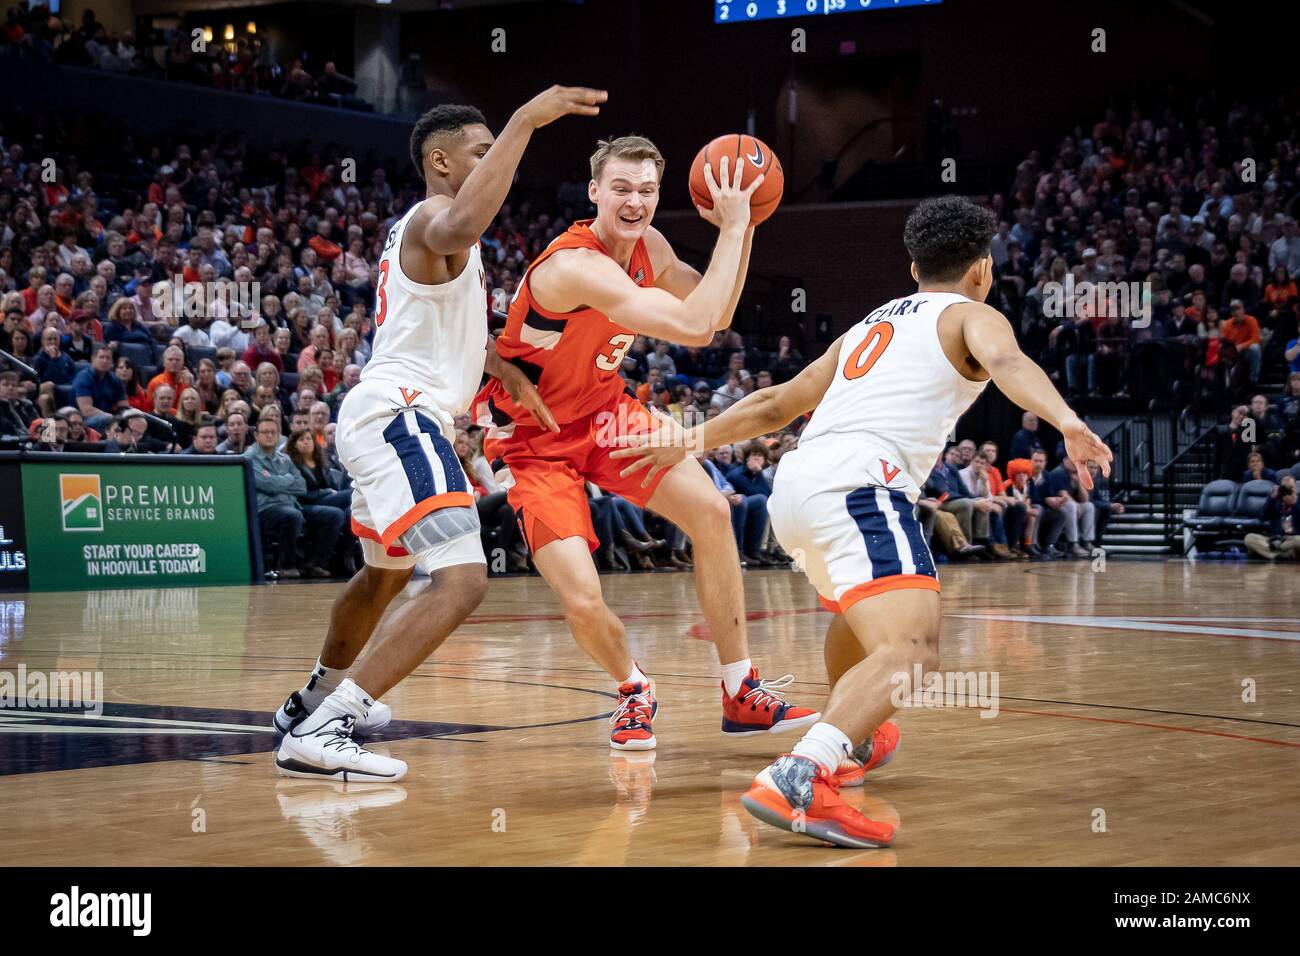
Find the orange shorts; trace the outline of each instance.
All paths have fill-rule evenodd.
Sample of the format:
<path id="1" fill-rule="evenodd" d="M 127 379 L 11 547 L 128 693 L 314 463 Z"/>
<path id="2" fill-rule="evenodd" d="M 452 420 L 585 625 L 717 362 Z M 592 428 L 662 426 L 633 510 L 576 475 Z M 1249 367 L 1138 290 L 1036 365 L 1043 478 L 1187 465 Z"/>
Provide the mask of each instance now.
<path id="1" fill-rule="evenodd" d="M 585 483 L 589 481 L 608 494 L 618 495 L 643 508 L 666 473 L 662 471 L 643 489 L 644 469 L 623 478 L 619 472 L 631 463 L 631 459 L 610 459 L 618 435 L 654 431 L 659 424 L 639 401 L 623 392 L 613 404 L 562 426 L 558 434 L 533 426 L 516 424 L 510 436 L 485 439 L 484 453 L 489 462 L 501 457 L 510 469 L 514 482 L 507 495 L 529 547 L 533 552 L 551 541 L 574 536 L 584 537 L 593 551 L 600 547 L 591 519 Z"/>

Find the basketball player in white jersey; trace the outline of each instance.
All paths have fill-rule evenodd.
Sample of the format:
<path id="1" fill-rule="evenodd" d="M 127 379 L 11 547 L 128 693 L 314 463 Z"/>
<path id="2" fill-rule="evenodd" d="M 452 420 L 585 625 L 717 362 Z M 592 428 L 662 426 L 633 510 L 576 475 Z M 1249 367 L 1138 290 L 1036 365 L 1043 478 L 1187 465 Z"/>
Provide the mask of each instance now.
<path id="1" fill-rule="evenodd" d="M 474 499 L 453 447 L 455 414 L 467 409 L 487 370 L 553 428 L 555 423 L 524 374 L 488 349 L 487 294 L 478 243 L 505 199 L 521 157 L 533 131 L 567 114 L 597 116 L 604 91 L 556 86 L 520 107 L 495 141 L 479 110 L 465 106 L 438 106 L 419 119 L 411 136 L 411 156 L 426 182 L 427 196 L 390 229 L 380 265 L 372 356 L 339 411 L 336 448 L 353 481 L 352 528 L 361 541 L 365 565 L 336 600 L 322 653 L 307 684 L 276 712 L 274 723 L 283 736 L 275 761 L 280 773 L 311 778 L 398 780 L 407 772 L 405 762 L 362 749 L 353 738 L 381 728 L 392 714 L 378 699 L 427 658 L 480 603 L 488 584 Z M 430 585 L 394 613 L 351 678 L 347 674 L 393 598 L 404 589 L 417 565 L 430 574 Z"/>
<path id="2" fill-rule="evenodd" d="M 1044 372 L 1020 351 L 1007 319 L 983 302 L 993 282 L 990 242 L 996 225 L 992 215 L 964 198 L 949 196 L 923 201 L 910 215 L 903 233 L 918 291 L 877 308 L 832 345 L 824 355 L 788 383 L 754 392 L 712 421 L 685 432 L 667 422 L 659 434 L 627 437 L 615 457 L 635 459 L 628 472 L 649 466 L 651 475 L 696 451 L 768 434 L 815 408 L 797 449 L 782 457 L 769 504 L 772 527 L 785 551 L 798 557 L 825 607 L 835 614 L 826 639 L 825 655 L 832 692 L 822 718 L 792 750 L 762 771 L 742 801 L 749 812 L 769 824 L 845 847 L 885 846 L 894 842 L 894 827 L 871 820 L 838 798 L 838 791 L 889 760 L 898 744 L 891 693 L 905 677 L 908 695 L 915 666 L 928 673 L 939 665 L 940 600 L 935 567 L 914 509 L 921 488 L 956 421 L 992 380 L 1009 399 L 1058 428 L 1087 488 L 1091 483 L 1086 463 L 1094 460 L 1108 476 L 1111 451 L 1068 407 Z"/>

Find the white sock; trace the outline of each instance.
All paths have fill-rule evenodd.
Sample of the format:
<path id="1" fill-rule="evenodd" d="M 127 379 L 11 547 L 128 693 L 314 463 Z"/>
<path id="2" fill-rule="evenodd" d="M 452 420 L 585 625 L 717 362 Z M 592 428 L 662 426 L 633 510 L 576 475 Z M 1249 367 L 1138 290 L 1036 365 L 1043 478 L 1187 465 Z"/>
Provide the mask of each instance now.
<path id="1" fill-rule="evenodd" d="M 303 735 L 313 732 L 330 720 L 342 716 L 351 716 L 359 720 L 364 718 L 373 704 L 373 698 L 350 679 L 344 679 L 338 686 L 303 722 L 299 735 Z"/>
<path id="2" fill-rule="evenodd" d="M 752 667 L 751 660 L 747 658 L 730 664 L 720 664 L 723 684 L 729 697 L 735 697 L 741 688 L 744 678 L 748 676 Z"/>
<path id="3" fill-rule="evenodd" d="M 348 668 L 327 668 L 318 660 L 312 672 L 312 677 L 304 688 L 299 692 L 304 704 L 309 711 L 316 709 L 324 699 L 332 693 L 347 676 Z"/>
<path id="4" fill-rule="evenodd" d="M 839 764 L 850 754 L 853 748 L 852 742 L 842 731 L 827 722 L 817 722 L 793 748 L 791 753 L 812 759 L 830 773 L 834 773 Z"/>
<path id="5" fill-rule="evenodd" d="M 643 685 L 648 684 L 648 679 L 635 662 L 633 661 L 632 670 L 629 676 L 618 684 L 620 686 L 631 683 L 639 683 Z"/>

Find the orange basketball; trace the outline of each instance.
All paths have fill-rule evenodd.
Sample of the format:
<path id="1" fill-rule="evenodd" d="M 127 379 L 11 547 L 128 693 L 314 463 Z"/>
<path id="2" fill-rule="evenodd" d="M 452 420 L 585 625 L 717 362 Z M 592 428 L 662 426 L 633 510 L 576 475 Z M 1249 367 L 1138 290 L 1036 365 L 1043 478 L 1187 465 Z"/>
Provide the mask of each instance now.
<path id="1" fill-rule="evenodd" d="M 744 158 L 744 169 L 741 181 L 742 188 L 748 186 L 760 172 L 765 174 L 765 179 L 751 197 L 751 223 L 756 225 L 769 218 L 779 205 L 783 194 L 784 178 L 781 163 L 770 148 L 759 139 L 745 134 L 728 134 L 716 138 L 702 148 L 693 161 L 689 176 L 689 189 L 693 204 L 709 210 L 713 205 L 704 174 L 705 160 L 711 165 L 715 181 L 720 179 L 720 160 L 727 155 L 729 175 L 733 175 L 738 161 Z"/>

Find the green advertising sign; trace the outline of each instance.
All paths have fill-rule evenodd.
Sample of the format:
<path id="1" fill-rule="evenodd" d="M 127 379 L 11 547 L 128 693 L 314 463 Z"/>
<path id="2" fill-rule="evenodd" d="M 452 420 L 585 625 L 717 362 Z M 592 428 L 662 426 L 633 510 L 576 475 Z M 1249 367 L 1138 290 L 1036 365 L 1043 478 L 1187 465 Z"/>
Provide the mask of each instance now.
<path id="1" fill-rule="evenodd" d="M 25 462 L 21 464 L 27 539 L 27 566 L 31 590 L 63 590 L 247 583 L 250 579 L 249 529 L 244 468 L 239 463 L 153 464 L 138 458 L 108 464 Z"/>

